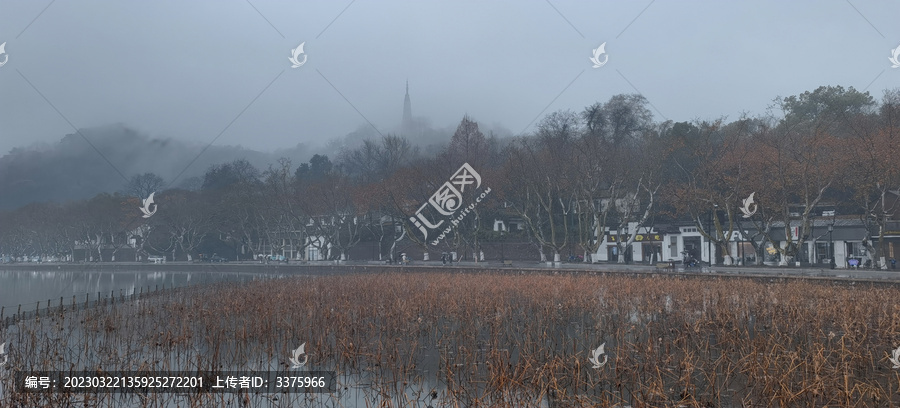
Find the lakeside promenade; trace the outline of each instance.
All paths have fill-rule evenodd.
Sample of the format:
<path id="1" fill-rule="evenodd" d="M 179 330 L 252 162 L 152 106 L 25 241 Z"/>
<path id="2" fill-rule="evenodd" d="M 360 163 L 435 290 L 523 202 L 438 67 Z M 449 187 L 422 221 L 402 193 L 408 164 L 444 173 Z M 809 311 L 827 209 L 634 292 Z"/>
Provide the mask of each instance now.
<path id="1" fill-rule="evenodd" d="M 402 270 L 410 272 L 444 270 L 465 273 L 490 272 L 497 273 L 602 273 L 636 275 L 702 276 L 709 277 L 802 278 L 834 280 L 900 282 L 900 269 L 835 269 L 804 267 L 754 266 L 708 266 L 685 268 L 677 264 L 672 269 L 666 264 L 657 265 L 600 263 L 595 264 L 575 263 L 560 263 L 514 262 L 510 263 L 488 262 L 460 262 L 445 266 L 439 261 L 414 261 L 407 265 L 393 265 L 375 261 L 353 261 L 273 262 L 265 263 L 246 261 L 242 262 L 210 263 L 183 262 L 149 263 L 121 262 L 110 263 L 30 263 L 0 264 L 0 270 L 32 270 L 37 271 L 68 270 L 123 271 L 148 270 L 180 272 L 252 272 L 256 271 L 306 274 L 353 273 L 372 273 Z"/>

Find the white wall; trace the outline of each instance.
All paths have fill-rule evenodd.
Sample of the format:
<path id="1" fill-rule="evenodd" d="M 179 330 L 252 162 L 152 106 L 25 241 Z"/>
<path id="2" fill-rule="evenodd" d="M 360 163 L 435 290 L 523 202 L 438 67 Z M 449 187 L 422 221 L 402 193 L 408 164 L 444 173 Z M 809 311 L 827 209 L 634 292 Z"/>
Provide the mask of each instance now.
<path id="1" fill-rule="evenodd" d="M 844 241 L 833 241 L 833 248 L 835 256 L 836 268 L 847 268 L 847 253 L 846 248 L 847 246 Z"/>

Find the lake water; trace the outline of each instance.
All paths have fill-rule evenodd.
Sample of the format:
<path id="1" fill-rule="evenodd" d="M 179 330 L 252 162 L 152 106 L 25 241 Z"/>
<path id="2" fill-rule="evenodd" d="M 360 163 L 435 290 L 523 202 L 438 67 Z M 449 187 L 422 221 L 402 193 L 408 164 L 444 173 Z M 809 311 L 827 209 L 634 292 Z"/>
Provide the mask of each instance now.
<path id="1" fill-rule="evenodd" d="M 92 300 L 97 298 L 98 292 L 108 297 L 113 290 L 117 296 L 121 293 L 129 295 L 137 292 L 160 289 L 225 282 L 242 282 L 283 277 L 283 273 L 249 272 L 183 272 L 143 270 L 139 271 L 103 271 L 63 269 L 51 271 L 44 270 L 0 269 L 0 307 L 4 307 L 7 315 L 14 313 L 21 304 L 23 312 L 33 310 L 37 302 L 42 302 L 43 308 L 50 299 L 52 305 L 57 305 L 61 296 L 65 304 L 70 304 L 74 295 L 78 303 L 82 303 L 88 293 Z"/>

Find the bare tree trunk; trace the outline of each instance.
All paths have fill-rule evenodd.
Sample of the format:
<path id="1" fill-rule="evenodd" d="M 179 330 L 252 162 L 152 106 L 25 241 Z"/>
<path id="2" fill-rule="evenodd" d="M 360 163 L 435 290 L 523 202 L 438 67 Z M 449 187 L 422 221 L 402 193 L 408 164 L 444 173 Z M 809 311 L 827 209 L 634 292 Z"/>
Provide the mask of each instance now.
<path id="1" fill-rule="evenodd" d="M 402 231 L 401 236 L 394 240 L 391 247 L 389 257 L 393 255 L 396 248 L 397 243 L 402 240 L 405 236 L 406 232 L 406 228 L 402 228 Z"/>

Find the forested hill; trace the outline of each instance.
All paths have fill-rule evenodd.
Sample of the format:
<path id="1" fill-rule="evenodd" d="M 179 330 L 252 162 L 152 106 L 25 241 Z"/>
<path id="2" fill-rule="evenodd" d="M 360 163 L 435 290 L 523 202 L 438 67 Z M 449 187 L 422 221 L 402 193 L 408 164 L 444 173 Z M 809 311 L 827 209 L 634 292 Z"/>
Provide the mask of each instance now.
<path id="1" fill-rule="evenodd" d="M 183 169 L 188 168 L 179 179 L 174 181 L 173 187 L 198 187 L 204 173 L 212 165 L 244 158 L 259 168 L 265 168 L 281 156 L 306 160 L 306 153 L 302 147 L 271 153 L 264 153 L 237 146 L 211 146 L 203 152 L 205 146 L 169 139 L 152 139 L 120 124 L 83 130 L 63 137 L 56 143 L 14 149 L 0 158 L 0 209 L 13 209 L 31 202 L 55 201 L 62 202 L 93 197 L 96 193 L 121 191 L 131 176 L 151 172 L 160 175 L 168 186 Z M 195 162 L 187 167 L 196 158 Z"/>

